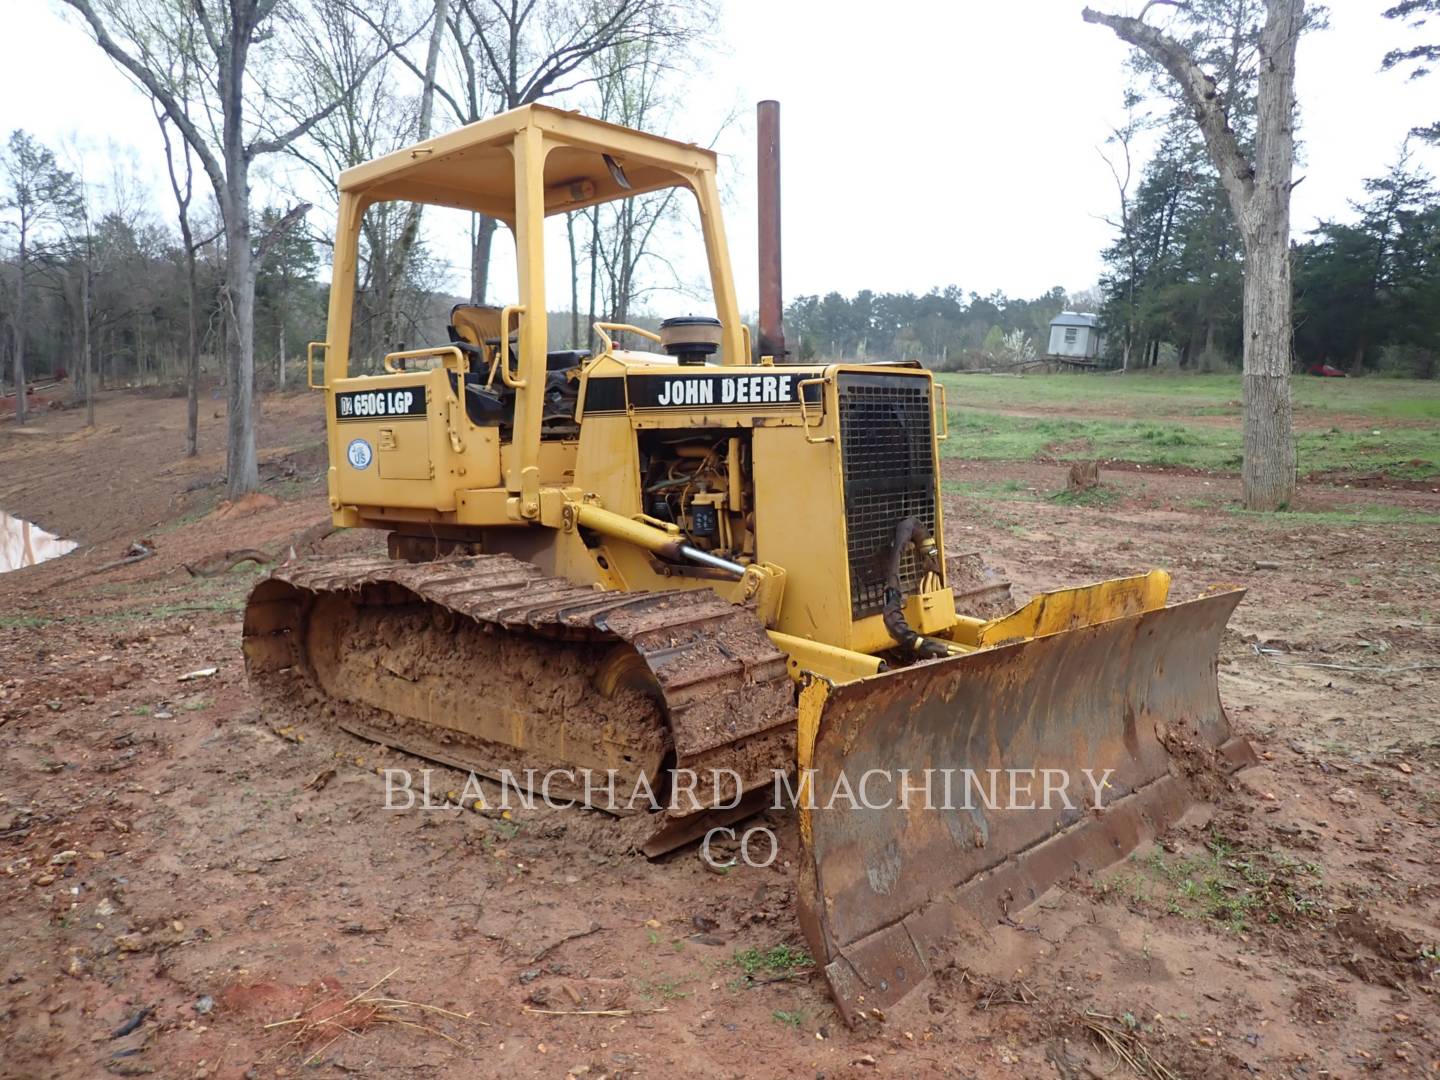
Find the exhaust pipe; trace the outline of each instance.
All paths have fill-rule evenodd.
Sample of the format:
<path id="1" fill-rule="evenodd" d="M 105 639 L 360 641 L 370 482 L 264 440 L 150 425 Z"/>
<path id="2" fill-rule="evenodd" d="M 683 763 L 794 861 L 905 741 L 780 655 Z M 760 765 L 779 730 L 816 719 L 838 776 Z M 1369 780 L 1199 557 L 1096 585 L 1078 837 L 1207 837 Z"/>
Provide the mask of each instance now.
<path id="1" fill-rule="evenodd" d="M 758 155 L 759 281 L 759 355 L 773 357 L 777 363 L 785 362 L 787 355 L 783 325 L 783 304 L 781 282 L 781 237 L 779 115 L 779 101 L 765 100 L 757 104 Z"/>

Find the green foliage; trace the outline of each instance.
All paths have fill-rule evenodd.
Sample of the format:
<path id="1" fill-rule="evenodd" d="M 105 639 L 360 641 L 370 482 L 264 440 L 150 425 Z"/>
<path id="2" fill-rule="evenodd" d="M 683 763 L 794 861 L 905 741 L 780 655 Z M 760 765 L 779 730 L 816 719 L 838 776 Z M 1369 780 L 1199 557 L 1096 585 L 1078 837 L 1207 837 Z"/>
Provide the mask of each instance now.
<path id="1" fill-rule="evenodd" d="M 1296 353 L 1303 363 L 1325 362 L 1352 371 L 1377 368 L 1387 355 L 1392 364 L 1403 355 L 1410 374 L 1433 375 L 1440 346 L 1440 197 L 1429 175 L 1413 164 L 1408 146 L 1384 176 L 1365 181 L 1367 200 L 1350 204 L 1358 219 L 1352 224 L 1323 221 L 1296 250 Z"/>
<path id="2" fill-rule="evenodd" d="M 813 966 L 813 960 L 806 951 L 781 943 L 765 951 L 754 948 L 737 951 L 734 955 L 734 962 L 746 976 L 767 975 L 781 977 L 793 974 L 796 970 Z"/>
<path id="3" fill-rule="evenodd" d="M 1061 505 L 1104 508 L 1115 505 L 1121 499 L 1121 491 L 1106 485 L 1098 485 L 1092 488 L 1072 490 L 1067 489 L 1057 492 L 1050 497 L 1052 501 Z"/>
<path id="4" fill-rule="evenodd" d="M 1172 856 L 1157 846 L 1144 856 L 1132 856 L 1131 864 L 1139 869 L 1128 880 L 1130 898 L 1135 902 L 1154 904 L 1171 914 L 1211 920 L 1233 933 L 1243 933 L 1260 924 L 1290 924 L 1319 916 L 1323 911 L 1320 895 L 1322 884 L 1319 864 L 1298 862 L 1279 850 L 1251 851 L 1239 849 L 1223 836 L 1212 832 L 1202 853 Z"/>
<path id="5" fill-rule="evenodd" d="M 1432 42 L 1411 44 L 1388 51 L 1382 62 L 1382 70 L 1390 70 L 1398 66 L 1409 68 L 1409 79 L 1421 78 L 1431 73 L 1431 65 L 1440 59 L 1440 43 Z M 1417 30 L 1426 26 L 1429 18 L 1440 17 L 1440 0 L 1400 0 L 1382 12 L 1385 18 L 1403 21 L 1410 27 Z M 1412 129 L 1412 134 L 1432 143 L 1440 144 L 1440 120 L 1428 125 Z"/>
<path id="6" fill-rule="evenodd" d="M 1066 293 L 1059 286 L 1032 300 L 1011 299 L 998 292 L 983 296 L 952 285 L 918 296 L 913 293 L 874 293 L 865 289 L 849 299 L 838 293 L 797 297 L 785 311 L 788 345 L 802 360 L 851 358 L 916 359 L 939 369 L 986 366 L 1021 350 L 1021 342 L 1043 346 L 1048 342 L 1049 321 L 1065 307 Z"/>

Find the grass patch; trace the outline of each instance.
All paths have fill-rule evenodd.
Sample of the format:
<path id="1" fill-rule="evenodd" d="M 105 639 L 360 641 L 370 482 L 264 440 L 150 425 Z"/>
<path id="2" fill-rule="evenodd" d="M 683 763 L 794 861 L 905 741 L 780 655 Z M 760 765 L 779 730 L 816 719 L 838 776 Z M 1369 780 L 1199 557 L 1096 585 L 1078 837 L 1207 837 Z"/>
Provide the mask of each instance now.
<path id="1" fill-rule="evenodd" d="M 981 460 L 1101 458 L 1157 467 L 1186 467 L 1233 474 L 1240 468 L 1241 452 L 1239 376 L 1136 375 L 1121 377 L 1049 375 L 1003 378 L 947 374 L 940 377 L 949 390 L 950 437 L 942 446 L 943 455 Z M 1301 473 L 1344 475 L 1377 474 L 1394 479 L 1423 480 L 1440 473 L 1440 381 L 1362 379 L 1341 381 L 1296 378 L 1293 389 L 1298 420 L 1297 451 Z M 1317 428 L 1314 422 L 1341 418 L 1367 425 L 1357 429 Z M 1233 425 L 1195 424 L 1194 418 L 1232 416 Z M 1025 416 L 999 409 L 1053 411 L 1056 415 Z M 1093 418 L 1062 414 L 1078 411 L 1093 413 Z"/>
<path id="2" fill-rule="evenodd" d="M 82 620 L 100 622 L 141 622 L 160 621 L 169 618 L 200 613 L 228 612 L 237 613 L 242 609 L 241 598 L 229 598 L 185 604 L 162 604 L 148 608 L 135 608 L 118 611 L 79 616 Z"/>
<path id="3" fill-rule="evenodd" d="M 1021 481 L 989 482 L 942 480 L 942 489 L 943 493 L 983 499 L 1009 501 L 1034 501 L 1038 496 Z"/>
<path id="4" fill-rule="evenodd" d="M 25 628 L 34 628 L 47 625 L 54 620 L 41 616 L 0 615 L 0 629 Z"/>
<path id="5" fill-rule="evenodd" d="M 669 979 L 649 981 L 642 980 L 636 983 L 637 993 L 647 1001 L 657 1001 L 671 1002 L 683 999 L 690 996 L 691 991 L 678 989 L 688 980 L 675 978 Z"/>
<path id="6" fill-rule="evenodd" d="M 965 408 L 950 410 L 950 438 L 941 444 L 943 456 L 982 460 L 1025 460 L 1043 457 L 1064 460 L 1087 459 L 1114 459 L 1161 467 L 1190 467 L 1221 471 L 1237 471 L 1240 465 L 1241 445 L 1239 431 L 1187 429 L 1179 425 L 1129 420 L 1086 420 L 1062 417 L 1041 419 Z"/>
<path id="7" fill-rule="evenodd" d="M 1111 507 L 1120 501 L 1122 493 L 1113 487 L 1101 484 L 1090 488 L 1060 490 L 1049 497 L 1051 501 L 1061 505 L 1098 508 Z"/>
<path id="8" fill-rule="evenodd" d="M 1233 506 L 1225 507 L 1230 513 L 1256 519 L 1280 527 L 1299 525 L 1360 525 L 1367 524 L 1440 525 L 1440 515 L 1420 511 L 1405 507 L 1389 505 L 1366 505 L 1343 509 L 1308 511 L 1285 510 L 1272 513 L 1249 511 Z"/>
<path id="9" fill-rule="evenodd" d="M 939 376 L 948 388 L 950 402 L 958 406 L 1090 408 L 1109 415 L 1159 417 L 1240 416 L 1242 388 L 1240 374 L 1183 374 L 1172 372 L 1133 372 L 1123 375 L 1039 374 L 1017 378 L 948 374 Z M 1291 382 L 1295 412 L 1300 419 L 1333 417 L 1370 418 L 1408 423 L 1440 421 L 1440 380 L 1365 378 L 1341 380 L 1295 376 Z"/>
<path id="10" fill-rule="evenodd" d="M 737 951 L 734 955 L 734 962 L 748 978 L 763 975 L 783 977 L 793 974 L 796 970 L 811 967 L 814 961 L 805 950 L 782 944 L 767 950 L 753 948 Z"/>
<path id="11" fill-rule="evenodd" d="M 794 1029 L 799 1030 L 805 1018 L 805 1013 L 799 1010 L 791 1011 L 776 1009 L 772 1015 L 776 1021 Z"/>
<path id="12" fill-rule="evenodd" d="M 1106 892 L 1125 891 L 1130 901 L 1183 917 L 1214 922 L 1234 933 L 1244 933 L 1259 925 L 1289 925 L 1323 916 L 1323 905 L 1318 895 L 1323 886 L 1319 864 L 1300 862 L 1276 850 L 1252 851 L 1239 849 L 1217 833 L 1211 833 L 1203 853 L 1173 856 L 1157 846 L 1144 855 L 1131 855 L 1132 872 L 1111 878 L 1102 888 Z"/>
<path id="13" fill-rule="evenodd" d="M 1101 508 L 1113 507 L 1120 502 L 1124 494 L 1120 489 L 1104 484 L 1088 489 L 1077 490 L 1063 489 L 1048 495 L 1044 495 L 1020 481 L 986 482 L 944 480 L 942 484 L 942 492 L 977 499 L 1016 502 L 1036 502 L 1047 499 L 1060 505 Z"/>

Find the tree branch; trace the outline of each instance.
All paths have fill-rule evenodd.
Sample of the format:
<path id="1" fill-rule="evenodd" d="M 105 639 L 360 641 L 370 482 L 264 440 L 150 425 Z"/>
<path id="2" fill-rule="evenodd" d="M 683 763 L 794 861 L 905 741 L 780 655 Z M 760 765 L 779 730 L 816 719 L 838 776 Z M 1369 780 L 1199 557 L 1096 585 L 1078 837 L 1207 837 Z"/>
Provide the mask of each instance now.
<path id="1" fill-rule="evenodd" d="M 350 84 L 340 90 L 329 104 L 283 133 L 268 139 L 258 139 L 250 144 L 245 151 L 250 159 L 260 155 L 281 150 L 310 131 L 313 127 L 331 115 L 352 96 L 390 51 L 387 47 L 381 50 L 361 67 Z M 413 32 L 402 44 L 407 44 L 414 36 Z"/>
<path id="2" fill-rule="evenodd" d="M 1179 42 L 1137 18 L 1108 14 L 1086 7 L 1081 14 L 1085 22 L 1107 26 L 1123 41 L 1139 49 L 1166 70 L 1178 85 L 1200 129 L 1209 153 L 1238 217 L 1242 214 L 1254 191 L 1254 168 L 1241 150 L 1213 78 L 1204 72 Z"/>
<path id="3" fill-rule="evenodd" d="M 257 247 L 254 259 L 257 270 L 263 263 L 274 246 L 288 229 L 305 216 L 312 207 L 310 202 L 300 202 L 285 213 L 281 219 L 273 225 L 261 239 Z"/>
<path id="4" fill-rule="evenodd" d="M 214 187 L 217 198 L 223 201 L 226 189 L 225 174 L 210 146 L 194 124 L 176 96 L 156 75 L 126 51 L 113 39 L 89 0 L 63 0 L 86 20 L 99 47 L 134 78 L 160 103 L 197 155 Z"/>

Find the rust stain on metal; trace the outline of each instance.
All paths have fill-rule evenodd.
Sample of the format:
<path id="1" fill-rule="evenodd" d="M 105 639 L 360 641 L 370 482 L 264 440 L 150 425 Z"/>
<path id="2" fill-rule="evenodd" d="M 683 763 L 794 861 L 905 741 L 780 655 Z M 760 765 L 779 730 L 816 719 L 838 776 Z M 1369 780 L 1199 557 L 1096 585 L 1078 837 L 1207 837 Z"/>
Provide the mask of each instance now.
<path id="1" fill-rule="evenodd" d="M 1171 775 L 1172 746 L 1197 747 L 1221 767 L 1243 761 L 1220 703 L 1214 662 L 1220 635 L 1242 593 L 1236 592 L 1131 615 L 1072 631 L 899 670 L 833 689 L 820 719 L 812 759 L 816 797 L 800 890 L 802 925 L 847 1022 L 898 999 L 924 979 L 950 939 L 967 923 L 991 924 L 1071 876 L 1109 865 L 1172 823 L 1195 801 L 1186 785 Z M 899 806 L 899 783 L 880 779 L 902 767 L 913 790 L 928 768 L 935 787 L 928 810 Z M 866 805 L 825 804 L 838 783 L 856 789 L 873 769 Z M 1099 781 L 1104 813 L 1093 810 Z M 1042 784 L 1052 780 L 1047 810 Z M 1059 769 L 1067 779 L 1062 799 Z"/>

